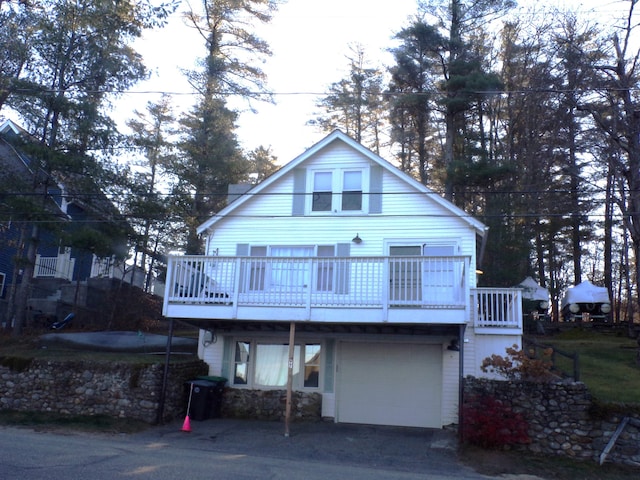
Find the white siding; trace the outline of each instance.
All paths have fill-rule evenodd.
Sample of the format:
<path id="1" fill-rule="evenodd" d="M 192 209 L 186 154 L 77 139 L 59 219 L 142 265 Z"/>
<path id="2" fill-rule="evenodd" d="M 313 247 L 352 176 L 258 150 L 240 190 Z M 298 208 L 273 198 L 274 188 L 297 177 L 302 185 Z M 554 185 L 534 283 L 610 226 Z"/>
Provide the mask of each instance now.
<path id="1" fill-rule="evenodd" d="M 311 195 L 306 195 L 305 215 L 293 215 L 294 178 L 300 170 L 307 173 L 307 192 L 313 170 L 380 169 L 380 165 L 356 147 L 342 141 L 333 141 L 284 172 L 281 177 L 277 174 L 258 188 L 260 194 L 247 198 L 226 211 L 227 215 L 214 223 L 209 222 L 207 255 L 236 256 L 238 243 L 253 246 L 304 246 L 350 244 L 350 256 L 389 256 L 389 245 L 437 242 L 454 243 L 458 248 L 454 255 L 469 256 L 468 287 L 476 287 L 476 234 L 481 225 L 456 214 L 457 209 L 447 209 L 435 194 L 427 194 L 416 183 L 395 174 L 393 170 L 382 169 L 382 211 L 374 214 L 335 211 L 319 214 L 310 212 Z M 445 425 L 458 422 L 460 352 L 446 350 L 452 337 L 433 336 L 420 338 L 412 337 L 403 339 L 396 337 L 328 333 L 322 338 L 343 342 L 378 343 L 381 352 L 397 354 L 396 365 L 388 366 L 380 359 L 379 372 L 368 372 L 364 356 L 355 357 L 356 368 L 351 369 L 351 378 L 345 385 L 344 364 L 338 369 L 337 361 L 348 357 L 340 357 L 336 347 L 331 363 L 337 389 L 327 389 L 323 393 L 322 415 L 339 420 L 350 400 L 342 397 L 340 389 L 353 393 L 352 384 L 367 375 L 393 376 L 407 361 L 399 356 L 398 343 L 419 344 L 416 352 L 429 351 L 428 355 L 415 364 L 419 374 L 429 359 L 438 372 L 431 370 L 430 382 L 439 382 L 437 399 L 429 398 L 435 416 Z M 483 358 L 495 353 L 504 354 L 505 348 L 515 343 L 520 345 L 520 337 L 505 335 L 476 335 L 468 309 L 460 312 L 462 321 L 467 322 L 464 346 L 464 375 L 483 375 L 479 368 Z M 207 347 L 199 346 L 200 357 L 209 364 L 210 375 L 221 375 L 223 367 L 223 340 L 219 340 Z M 431 395 L 409 382 L 398 379 L 398 395 Z M 445 323 L 443 312 L 424 311 L 419 314 L 431 323 Z M 364 390 L 378 391 L 378 379 L 363 386 Z M 369 176 L 367 172 L 363 176 L 364 195 L 369 194 Z M 357 233 L 362 240 L 361 244 L 351 243 Z M 384 423 L 384 419 L 373 418 L 373 423 Z M 273 315 L 273 311 L 266 310 L 266 315 Z M 469 297 L 470 306 L 476 300 Z"/>
<path id="2" fill-rule="evenodd" d="M 459 391 L 459 360 L 460 352 L 451 351 L 447 349 L 447 345 L 443 345 L 443 349 L 442 398 L 442 421 L 443 425 L 448 425 L 457 423 L 458 417 Z"/>
<path id="3" fill-rule="evenodd" d="M 222 376 L 222 368 L 224 349 L 224 343 L 222 338 L 217 339 L 216 343 L 212 343 L 205 348 L 202 344 L 202 340 L 203 330 L 200 330 L 200 343 L 198 356 L 208 365 L 209 369 L 208 375 L 217 376 Z"/>
<path id="4" fill-rule="evenodd" d="M 309 245 L 349 243 L 357 233 L 364 240 L 360 245 L 352 244 L 351 256 L 375 256 L 388 255 L 387 246 L 389 242 L 444 240 L 457 242 L 460 250 L 457 254 L 470 256 L 472 268 L 469 274 L 470 287 L 475 286 L 475 231 L 463 220 L 454 216 L 431 198 L 385 170 L 383 174 L 382 214 L 344 214 L 339 212 L 315 215 L 292 216 L 293 173 L 284 176 L 264 190 L 258 196 L 235 209 L 231 214 L 214 225 L 208 253 L 224 256 L 236 255 L 236 245 L 243 242 L 252 245 Z M 356 167 L 369 168 L 373 163 L 341 142 L 336 142 L 305 162 L 304 167 L 308 170 L 316 168 L 347 168 Z"/>
<path id="5" fill-rule="evenodd" d="M 464 376 L 471 375 L 477 377 L 487 377 L 492 378 L 503 379 L 505 378 L 485 373 L 480 368 L 484 359 L 494 354 L 502 356 L 506 356 L 506 349 L 515 345 L 518 349 L 522 349 L 522 337 L 518 335 L 488 335 L 480 334 L 476 335 L 473 327 L 470 324 L 467 328 L 465 338 L 469 341 L 464 344 L 465 363 L 464 368 Z"/>

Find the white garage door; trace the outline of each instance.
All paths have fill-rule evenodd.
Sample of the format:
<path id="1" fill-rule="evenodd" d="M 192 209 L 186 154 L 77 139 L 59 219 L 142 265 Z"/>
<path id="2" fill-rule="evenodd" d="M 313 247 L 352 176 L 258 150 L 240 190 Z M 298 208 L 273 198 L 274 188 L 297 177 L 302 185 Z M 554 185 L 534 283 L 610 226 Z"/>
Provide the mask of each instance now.
<path id="1" fill-rule="evenodd" d="M 337 416 L 339 422 L 368 424 L 441 428 L 442 347 L 438 345 L 361 343 L 346 343 L 341 343 L 338 364 Z"/>

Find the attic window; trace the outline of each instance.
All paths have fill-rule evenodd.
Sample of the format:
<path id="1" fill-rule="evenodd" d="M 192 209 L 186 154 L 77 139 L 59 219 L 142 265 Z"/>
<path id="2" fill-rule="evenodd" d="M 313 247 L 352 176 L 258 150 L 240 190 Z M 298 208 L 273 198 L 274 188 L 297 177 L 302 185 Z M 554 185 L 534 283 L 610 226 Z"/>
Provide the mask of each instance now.
<path id="1" fill-rule="evenodd" d="M 332 203 L 332 176 L 331 172 L 315 172 L 313 180 L 313 190 L 312 211 L 331 211 Z"/>
<path id="2" fill-rule="evenodd" d="M 363 187 L 366 183 L 368 176 L 362 169 L 341 169 L 333 171 L 314 171 L 310 177 L 309 184 L 312 193 L 311 212 L 361 212 L 366 210 L 364 191 Z"/>
<path id="3" fill-rule="evenodd" d="M 362 210 L 362 171 L 345 171 L 343 177 L 342 200 L 342 210 L 357 211 Z"/>

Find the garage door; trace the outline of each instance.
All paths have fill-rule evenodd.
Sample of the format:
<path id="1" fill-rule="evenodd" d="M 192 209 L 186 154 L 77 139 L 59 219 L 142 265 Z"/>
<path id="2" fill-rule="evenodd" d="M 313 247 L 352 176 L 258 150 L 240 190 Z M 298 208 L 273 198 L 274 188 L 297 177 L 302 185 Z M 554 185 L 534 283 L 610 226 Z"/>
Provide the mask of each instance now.
<path id="1" fill-rule="evenodd" d="M 338 365 L 337 416 L 339 422 L 420 427 L 441 428 L 442 348 L 438 345 L 401 344 L 356 343 L 341 343 Z"/>

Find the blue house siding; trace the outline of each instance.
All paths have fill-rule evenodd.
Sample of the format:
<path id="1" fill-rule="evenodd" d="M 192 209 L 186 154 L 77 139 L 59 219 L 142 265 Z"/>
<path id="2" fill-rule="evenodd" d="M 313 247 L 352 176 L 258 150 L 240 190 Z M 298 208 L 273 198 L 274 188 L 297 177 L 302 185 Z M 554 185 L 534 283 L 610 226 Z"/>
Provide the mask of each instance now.
<path id="1" fill-rule="evenodd" d="M 12 281 L 15 266 L 14 265 L 14 259 L 17 253 L 17 247 L 20 240 L 20 230 L 13 225 L 4 224 L 6 225 L 0 225 L 0 232 L 2 232 L 0 239 L 0 273 L 4 274 L 4 284 L 0 293 L 0 299 L 6 299 L 8 295 L 10 282 Z"/>

